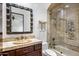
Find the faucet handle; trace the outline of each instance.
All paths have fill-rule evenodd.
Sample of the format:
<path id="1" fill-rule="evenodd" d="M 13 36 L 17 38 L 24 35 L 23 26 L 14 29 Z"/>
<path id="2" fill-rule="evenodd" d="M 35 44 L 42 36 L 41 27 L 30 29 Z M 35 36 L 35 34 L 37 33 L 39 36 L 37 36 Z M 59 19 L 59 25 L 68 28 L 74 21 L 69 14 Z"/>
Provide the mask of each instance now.
<path id="1" fill-rule="evenodd" d="M 27 39 L 27 36 L 23 37 L 26 39 Z"/>
<path id="2" fill-rule="evenodd" d="M 19 40 L 19 37 L 14 38 L 17 40 Z"/>
<path id="3" fill-rule="evenodd" d="M 19 37 L 22 39 L 24 39 L 24 36 Z"/>
<path id="4" fill-rule="evenodd" d="M 55 41 L 55 38 L 52 38 L 53 41 Z"/>

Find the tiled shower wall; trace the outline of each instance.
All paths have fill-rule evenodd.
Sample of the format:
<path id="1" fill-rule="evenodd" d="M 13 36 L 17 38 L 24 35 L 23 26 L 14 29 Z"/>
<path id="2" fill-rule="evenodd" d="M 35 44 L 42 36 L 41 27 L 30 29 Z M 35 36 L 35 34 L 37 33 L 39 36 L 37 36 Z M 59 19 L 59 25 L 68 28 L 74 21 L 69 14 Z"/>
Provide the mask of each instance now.
<path id="1" fill-rule="evenodd" d="M 49 14 L 50 14 L 49 17 L 50 20 L 48 20 L 48 27 L 51 29 L 48 29 L 48 34 L 49 32 L 48 39 L 49 47 L 52 47 L 56 45 L 61 45 L 69 48 L 76 49 L 77 50 L 79 46 L 79 36 L 78 38 L 79 34 L 79 4 L 78 3 L 76 4 L 72 3 L 74 4 L 70 3 L 66 4 L 67 3 L 60 5 L 55 8 L 51 10 Z"/>

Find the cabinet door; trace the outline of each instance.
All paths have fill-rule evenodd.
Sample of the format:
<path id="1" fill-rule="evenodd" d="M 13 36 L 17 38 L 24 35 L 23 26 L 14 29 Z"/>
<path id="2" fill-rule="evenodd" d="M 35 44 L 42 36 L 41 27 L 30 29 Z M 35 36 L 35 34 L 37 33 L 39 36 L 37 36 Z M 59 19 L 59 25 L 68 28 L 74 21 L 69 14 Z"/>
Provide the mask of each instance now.
<path id="1" fill-rule="evenodd" d="M 35 51 L 25 54 L 25 56 L 42 56 L 42 51 L 40 50 L 36 50 L 38 51 Z"/>
<path id="2" fill-rule="evenodd" d="M 42 49 L 42 44 L 40 43 L 41 44 L 36 44 L 35 46 L 35 50 Z"/>
<path id="3" fill-rule="evenodd" d="M 16 56 L 22 56 L 23 54 L 23 48 L 18 48 L 20 49 L 16 49 Z"/>

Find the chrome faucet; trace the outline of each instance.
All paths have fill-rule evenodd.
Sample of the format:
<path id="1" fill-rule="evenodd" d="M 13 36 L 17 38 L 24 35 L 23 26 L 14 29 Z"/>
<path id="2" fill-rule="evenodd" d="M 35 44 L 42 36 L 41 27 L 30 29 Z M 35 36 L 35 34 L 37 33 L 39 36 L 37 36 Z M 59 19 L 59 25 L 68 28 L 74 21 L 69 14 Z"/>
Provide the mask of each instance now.
<path id="1" fill-rule="evenodd" d="M 53 43 L 53 47 L 55 50 L 55 44 L 56 46 L 55 42 L 55 38 L 52 38 Z"/>

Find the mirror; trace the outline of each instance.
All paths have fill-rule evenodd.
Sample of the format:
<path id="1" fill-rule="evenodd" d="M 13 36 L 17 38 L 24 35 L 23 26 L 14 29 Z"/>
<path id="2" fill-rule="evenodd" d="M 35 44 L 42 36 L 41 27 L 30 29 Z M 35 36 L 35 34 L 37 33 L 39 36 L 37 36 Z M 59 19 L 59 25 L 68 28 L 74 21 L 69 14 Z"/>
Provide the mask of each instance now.
<path id="1" fill-rule="evenodd" d="M 21 6 L 14 4 L 10 3 L 12 4 L 8 3 L 6 5 L 7 9 L 6 7 L 7 15 L 6 14 L 7 18 L 7 32 L 8 34 L 12 34 L 15 33 L 13 34 L 26 33 L 32 33 L 33 31 L 33 18 L 32 9 Z"/>

